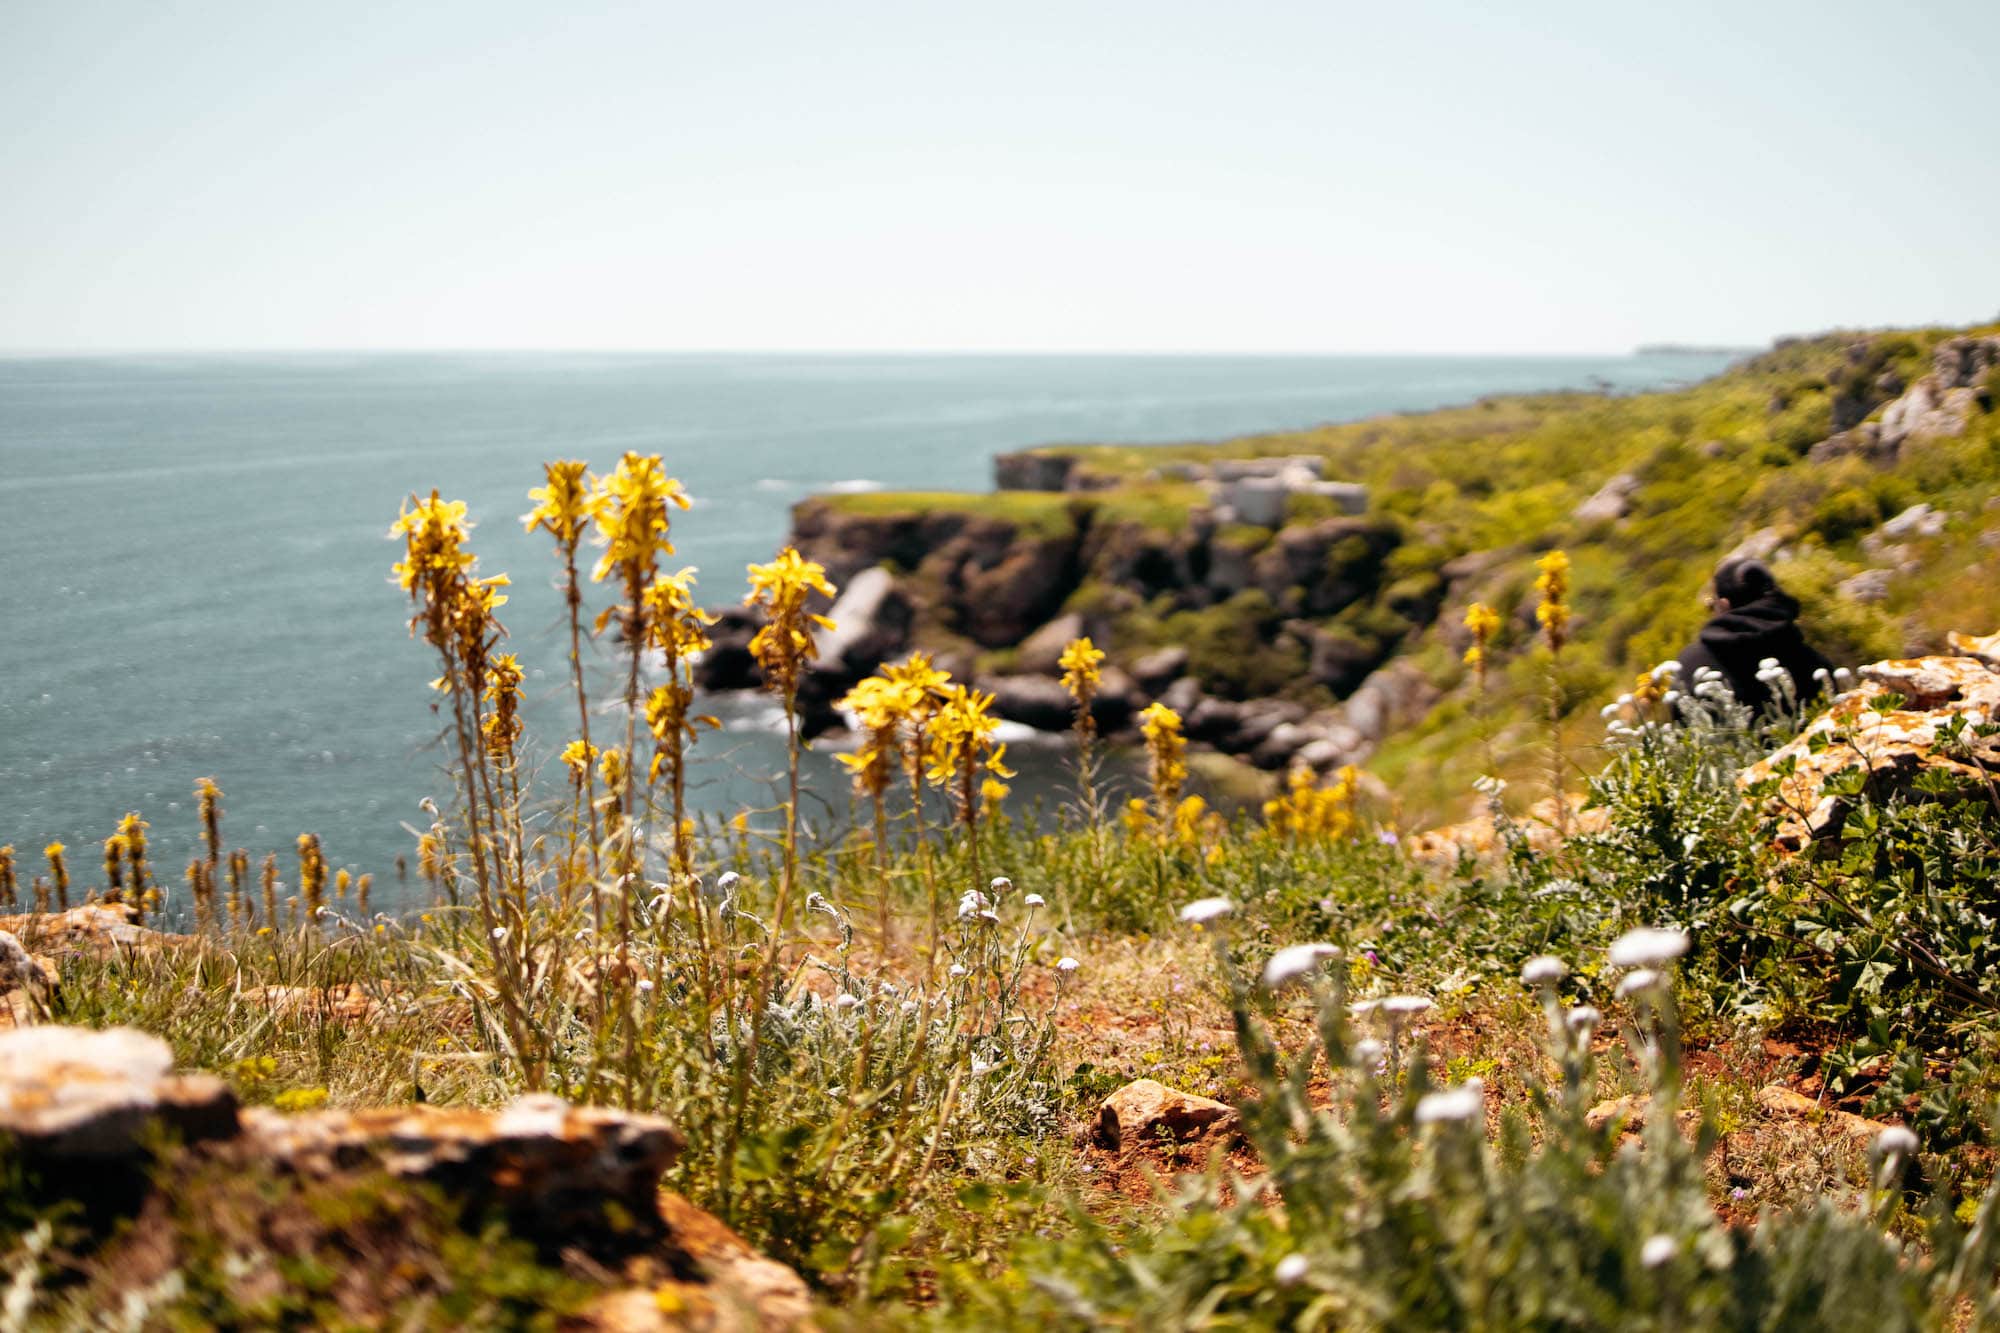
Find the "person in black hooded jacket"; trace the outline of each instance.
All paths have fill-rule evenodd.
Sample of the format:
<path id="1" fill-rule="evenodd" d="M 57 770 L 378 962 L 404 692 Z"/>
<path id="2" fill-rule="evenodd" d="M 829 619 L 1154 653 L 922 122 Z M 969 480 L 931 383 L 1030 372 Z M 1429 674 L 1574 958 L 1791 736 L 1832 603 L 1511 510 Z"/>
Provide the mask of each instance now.
<path id="1" fill-rule="evenodd" d="M 1682 668 L 1683 689 L 1691 687 L 1700 668 L 1717 669 L 1740 702 L 1761 713 L 1773 704 L 1773 692 L 1758 676 L 1761 661 L 1772 658 L 1789 674 L 1801 702 L 1816 696 L 1824 685 L 1819 672 L 1832 670 L 1830 662 L 1807 643 L 1797 625 L 1799 603 L 1781 589 L 1771 571 L 1759 560 L 1739 558 L 1725 561 L 1714 573 L 1713 615 L 1678 659 Z"/>

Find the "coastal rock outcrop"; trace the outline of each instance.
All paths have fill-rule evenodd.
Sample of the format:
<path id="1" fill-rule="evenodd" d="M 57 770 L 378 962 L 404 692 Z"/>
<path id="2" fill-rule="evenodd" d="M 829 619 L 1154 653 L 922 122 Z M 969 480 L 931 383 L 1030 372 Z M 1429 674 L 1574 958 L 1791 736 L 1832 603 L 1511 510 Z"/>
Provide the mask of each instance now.
<path id="1" fill-rule="evenodd" d="M 1238 1112 L 1227 1104 L 1174 1089 L 1151 1079 L 1138 1079 L 1116 1090 L 1100 1105 L 1095 1131 L 1096 1141 L 1103 1147 L 1121 1151 L 1158 1138 L 1181 1142 L 1231 1130 L 1241 1121 Z"/>
<path id="2" fill-rule="evenodd" d="M 1859 668 L 1860 686 L 1841 695 L 1794 740 L 1743 771 L 1738 782 L 1760 796 L 1775 826 L 1775 843 L 1793 853 L 1838 834 L 1856 797 L 1864 793 L 1879 801 L 1894 793 L 1916 798 L 1928 790 L 1918 777 L 1926 773 L 1982 785 L 2000 765 L 2000 737 L 1977 737 L 1971 728 L 2000 716 L 2000 672 L 1978 657 L 1934 656 L 1878 662 Z M 1956 728 L 1962 753 L 1940 746 L 1940 738 Z M 1858 772 L 1860 783 L 1835 782 L 1837 775 Z"/>

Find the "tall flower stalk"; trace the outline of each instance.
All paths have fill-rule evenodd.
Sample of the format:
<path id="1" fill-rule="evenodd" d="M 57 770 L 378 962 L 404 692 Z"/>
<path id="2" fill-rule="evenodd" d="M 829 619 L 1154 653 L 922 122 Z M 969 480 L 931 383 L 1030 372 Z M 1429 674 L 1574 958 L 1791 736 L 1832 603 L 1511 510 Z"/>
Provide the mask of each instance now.
<path id="1" fill-rule="evenodd" d="M 974 880 L 981 878 L 977 825 L 981 806 L 977 787 L 983 772 L 1003 779 L 1015 775 L 1004 765 L 1005 745 L 995 742 L 999 721 L 990 711 L 994 695 L 955 684 L 947 686 L 929 733 L 928 777 L 948 792 L 957 818 L 963 826 L 965 842 Z"/>
<path id="2" fill-rule="evenodd" d="M 563 593 L 569 630 L 569 660 L 578 709 L 579 742 L 584 752 L 594 757 L 589 728 L 590 713 L 581 654 L 582 628 L 582 592 L 576 559 L 581 538 L 594 518 L 597 496 L 583 460 L 557 460 L 544 464 L 546 485 L 528 492 L 536 507 L 523 518 L 525 531 L 532 533 L 538 528 L 548 531 L 555 542 L 563 570 Z M 589 852 L 594 875 L 599 863 L 598 820 L 589 758 L 581 766 L 581 803 L 588 816 L 590 832 Z M 579 772 L 577 765 L 570 765 L 573 774 Z"/>
<path id="3" fill-rule="evenodd" d="M 518 946 L 503 926 L 499 901 L 506 865 L 481 713 L 491 650 L 504 631 L 494 614 L 505 601 L 506 576 L 477 577 L 475 556 L 465 547 L 470 528 L 464 502 L 442 500 L 434 489 L 428 500 L 412 496 L 388 534 L 405 541 L 405 558 L 392 567 L 393 578 L 412 600 L 411 633 L 421 633 L 437 652 L 444 670 L 432 685 L 448 699 L 465 788 L 467 839 L 481 917 L 494 955 L 496 987 L 503 1021 L 530 1088 L 539 1090 L 542 1074 L 541 1060 L 530 1044 L 531 1030 L 523 1005 Z"/>
<path id="4" fill-rule="evenodd" d="M 1562 651 L 1567 641 L 1570 622 L 1570 561 L 1565 551 L 1554 548 L 1537 561 L 1538 576 L 1535 585 L 1538 598 L 1536 617 L 1549 652 L 1547 701 L 1550 747 L 1549 779 L 1555 808 L 1555 825 L 1559 834 L 1567 834 L 1568 814 L 1565 792 L 1565 759 L 1561 733 L 1562 709 Z"/>
<path id="5" fill-rule="evenodd" d="M 1072 699 L 1075 710 L 1073 725 L 1078 747 L 1077 770 L 1079 797 L 1085 817 L 1093 827 L 1101 821 L 1095 787 L 1096 759 L 1095 750 L 1096 726 L 1093 708 L 1095 696 L 1101 685 L 1101 667 L 1106 655 L 1085 635 L 1066 645 L 1059 659 L 1062 684 Z"/>
<path id="6" fill-rule="evenodd" d="M 1185 759 L 1186 745 L 1180 716 L 1161 702 L 1154 702 L 1141 712 L 1139 719 L 1148 757 L 1148 776 L 1154 802 L 1154 819 L 1160 829 L 1170 828 L 1188 773 Z"/>
<path id="7" fill-rule="evenodd" d="M 1468 607 L 1462 623 L 1471 636 L 1471 641 L 1463 656 L 1464 664 L 1471 668 L 1474 678 L 1474 709 L 1480 738 L 1485 774 L 1494 775 L 1495 763 L 1489 706 L 1488 679 L 1493 638 L 1502 625 L 1501 617 L 1493 608 L 1482 602 L 1474 602 Z"/>

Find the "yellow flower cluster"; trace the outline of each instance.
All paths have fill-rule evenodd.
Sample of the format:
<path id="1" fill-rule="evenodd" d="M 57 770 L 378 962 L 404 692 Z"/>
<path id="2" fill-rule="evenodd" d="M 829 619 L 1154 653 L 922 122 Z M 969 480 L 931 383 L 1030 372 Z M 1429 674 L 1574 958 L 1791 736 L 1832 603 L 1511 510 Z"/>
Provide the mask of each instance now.
<path id="1" fill-rule="evenodd" d="M 547 486 L 530 490 L 529 497 L 537 505 L 523 520 L 525 531 L 532 534 L 538 527 L 547 530 L 563 550 L 573 549 L 594 517 L 599 500 L 587 474 L 587 462 L 580 460 L 557 460 L 544 464 Z"/>
<path id="2" fill-rule="evenodd" d="M 659 557 L 675 553 L 669 539 L 669 507 L 689 508 L 690 502 L 679 480 L 666 476 L 660 456 L 626 452 L 613 472 L 600 480 L 586 507 L 597 528 L 597 543 L 605 549 L 592 573 L 593 582 L 602 582 L 615 571 L 620 573 L 636 606 L 640 592 L 656 573 Z"/>
<path id="3" fill-rule="evenodd" d="M 1185 760 L 1186 746 L 1180 715 L 1157 700 L 1140 713 L 1139 720 L 1148 755 L 1148 772 L 1156 807 L 1163 821 L 1168 820 L 1178 804 L 1188 773 Z"/>
<path id="4" fill-rule="evenodd" d="M 1565 551 L 1556 549 L 1548 552 L 1537 561 L 1538 576 L 1534 585 L 1539 598 L 1536 617 L 1552 652 L 1560 652 L 1566 641 L 1571 612 L 1569 604 L 1571 562 Z"/>
<path id="5" fill-rule="evenodd" d="M 1502 623 L 1500 615 L 1491 607 L 1481 602 L 1473 602 L 1467 610 L 1462 624 L 1472 635 L 1472 641 L 1463 657 L 1464 663 L 1478 671 L 1483 679 L 1493 635 L 1498 632 Z"/>
<path id="6" fill-rule="evenodd" d="M 837 755 L 838 762 L 849 772 L 857 792 L 875 799 L 884 795 L 893 780 L 904 747 L 903 726 L 928 704 L 923 695 L 905 683 L 884 675 L 869 676 L 852 687 L 836 706 L 852 715 L 862 734 L 862 742 L 854 753 Z"/>
<path id="7" fill-rule="evenodd" d="M 509 599 L 498 590 L 510 584 L 506 574 L 477 579 L 470 574 L 477 560 L 463 545 L 470 532 L 463 501 L 442 501 L 435 489 L 427 501 L 413 496 L 389 531 L 390 538 L 404 537 L 407 558 L 391 567 L 398 583 L 420 607 L 410 622 L 413 633 L 421 626 L 429 643 L 464 666 L 468 682 L 476 686 L 483 676 L 486 656 L 495 637 L 504 632 L 493 615 Z M 451 689 L 453 682 L 449 675 L 434 682 L 439 689 Z"/>
<path id="8" fill-rule="evenodd" d="M 309 914 L 322 904 L 327 875 L 327 870 L 319 839 L 316 834 L 306 833 L 298 836 L 297 845 L 300 863 L 300 885 Z"/>
<path id="9" fill-rule="evenodd" d="M 601 753 L 598 747 L 578 738 L 570 741 L 560 753 L 559 758 L 569 771 L 573 782 L 579 786 L 583 784 L 591 765 Z"/>
<path id="10" fill-rule="evenodd" d="M 1358 773 L 1350 764 L 1339 769 L 1331 786 L 1319 786 L 1312 771 L 1304 766 L 1295 767 L 1289 774 L 1286 793 L 1264 802 L 1263 812 L 1267 827 L 1275 834 L 1293 841 L 1336 840 L 1351 835 L 1357 824 L 1353 803 Z"/>
<path id="11" fill-rule="evenodd" d="M 1101 665 L 1106 655 L 1086 636 L 1070 642 L 1059 657 L 1063 685 L 1077 705 L 1080 719 L 1088 715 L 1091 702 L 1101 683 Z"/>
<path id="12" fill-rule="evenodd" d="M 1001 779 L 1015 776 L 1004 764 L 1005 746 L 994 742 L 1000 719 L 989 712 L 995 696 L 953 682 L 941 687 L 940 701 L 929 728 L 927 739 L 928 776 L 932 782 L 942 785 L 958 780 L 969 792 L 971 780 L 981 766 Z"/>
<path id="13" fill-rule="evenodd" d="M 523 728 L 520 712 L 521 688 L 524 675 L 514 654 L 503 654 L 491 661 L 486 668 L 484 699 L 491 708 L 482 721 L 482 728 L 490 754 L 504 761 L 511 761 Z"/>
<path id="14" fill-rule="evenodd" d="M 803 557 L 795 548 L 787 546 L 769 565 L 749 565 L 750 591 L 744 603 L 762 611 L 766 621 L 753 638 L 749 648 L 763 674 L 766 688 L 789 699 L 795 693 L 802 667 L 817 656 L 817 647 L 811 635 L 811 627 L 833 629 L 832 620 L 806 610 L 807 599 L 816 593 L 832 600 L 837 590 L 826 580 L 824 567 Z"/>

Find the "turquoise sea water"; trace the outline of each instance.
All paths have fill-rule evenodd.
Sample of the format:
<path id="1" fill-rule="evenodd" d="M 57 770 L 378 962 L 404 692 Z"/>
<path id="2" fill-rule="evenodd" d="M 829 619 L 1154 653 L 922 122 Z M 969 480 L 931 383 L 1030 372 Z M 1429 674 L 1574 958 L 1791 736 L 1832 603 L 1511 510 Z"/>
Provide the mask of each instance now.
<path id="1" fill-rule="evenodd" d="M 681 561 L 699 567 L 705 601 L 740 598 L 745 563 L 768 558 L 785 537 L 789 504 L 831 484 L 984 490 L 994 452 L 1050 442 L 1198 440 L 1450 404 L 1492 393 L 1607 384 L 1623 391 L 1686 381 L 1718 370 L 1723 358 L 1676 355 L 1568 359 L 519 354 L 0 358 L 0 835 L 31 874 L 47 841 L 70 843 L 72 865 L 95 868 L 98 844 L 126 809 L 147 815 L 163 880 L 194 852 L 193 781 L 213 774 L 224 789 L 229 844 L 279 852 L 289 882 L 297 833 L 319 831 L 331 862 L 377 873 L 379 903 L 393 907 L 391 866 L 424 795 L 445 793 L 426 683 L 436 672 L 427 649 L 406 637 L 407 602 L 386 579 L 396 549 L 384 536 L 404 495 L 434 487 L 469 502 L 483 571 L 511 573 L 513 600 L 502 614 L 530 676 L 530 742 L 544 756 L 570 736 L 554 564 L 545 537 L 525 538 L 518 520 L 545 458 L 583 457 L 602 468 L 626 448 L 661 453 L 697 503 L 674 527 Z M 729 701 L 729 733 L 709 741 L 693 799 L 711 811 L 768 802 L 780 754 L 767 707 Z M 808 764 L 809 785 L 843 810 L 843 791 L 823 754 Z M 1024 787 L 1049 780 L 1058 759 L 1028 746 Z"/>

